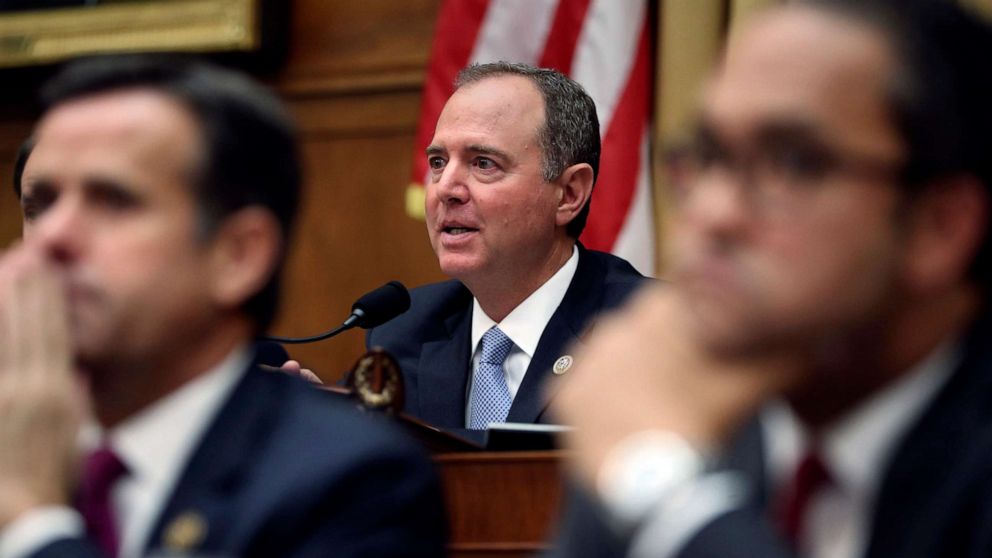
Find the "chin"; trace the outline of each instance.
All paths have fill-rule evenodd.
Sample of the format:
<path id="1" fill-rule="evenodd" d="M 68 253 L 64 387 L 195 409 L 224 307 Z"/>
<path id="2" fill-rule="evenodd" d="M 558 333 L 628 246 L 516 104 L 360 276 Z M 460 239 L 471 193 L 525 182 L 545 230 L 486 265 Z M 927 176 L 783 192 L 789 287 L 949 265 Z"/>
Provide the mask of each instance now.
<path id="1" fill-rule="evenodd" d="M 692 333 L 706 350 L 721 354 L 736 354 L 751 352 L 764 344 L 763 340 L 770 331 L 745 308 L 725 300 L 693 300 L 690 306 L 693 317 L 690 328 Z"/>
<path id="2" fill-rule="evenodd" d="M 443 256 L 439 258 L 439 265 L 442 272 L 447 276 L 459 280 L 463 280 L 477 273 L 479 269 L 477 262 L 461 257 Z"/>

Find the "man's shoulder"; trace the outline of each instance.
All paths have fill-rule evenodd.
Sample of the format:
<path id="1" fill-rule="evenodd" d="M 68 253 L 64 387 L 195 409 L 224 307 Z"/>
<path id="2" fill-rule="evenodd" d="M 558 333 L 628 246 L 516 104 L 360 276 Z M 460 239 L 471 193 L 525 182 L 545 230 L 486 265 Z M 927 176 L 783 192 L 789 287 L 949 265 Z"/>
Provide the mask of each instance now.
<path id="1" fill-rule="evenodd" d="M 580 257 L 586 257 L 593 261 L 597 267 L 604 271 L 608 279 L 611 281 L 619 283 L 627 282 L 636 283 L 649 279 L 641 273 L 628 261 L 616 255 L 610 253 L 594 250 L 585 249 L 580 253 Z"/>
<path id="2" fill-rule="evenodd" d="M 252 556 L 318 556 L 321 548 L 352 547 L 341 556 L 394 555 L 407 546 L 421 547 L 410 555 L 429 556 L 440 546 L 443 518 L 439 482 L 427 452 L 386 418 L 362 413 L 350 402 L 293 376 L 250 369 L 201 442 L 164 517 L 174 516 L 193 504 L 218 510 L 218 522 L 230 525 L 231 535 L 217 549 L 220 555 L 243 555 L 250 544 Z M 217 486 L 224 486 L 225 495 L 217 500 L 213 495 Z M 378 529 L 373 537 L 368 529 Z"/>
<path id="3" fill-rule="evenodd" d="M 358 410 L 354 402 L 339 395 L 323 390 L 297 378 L 269 372 L 251 372 L 263 375 L 263 380 L 256 389 L 265 390 L 268 396 L 280 398 L 275 405 L 281 409 L 279 420 L 272 425 L 273 444 L 285 446 L 281 451 L 292 451 L 291 455 L 308 455 L 313 459 L 326 459 L 336 461 L 344 459 L 360 459 L 364 456 L 386 453 L 396 456 L 406 456 L 415 459 L 426 456 L 420 447 L 391 422 L 380 416 L 367 414 Z"/>
<path id="4" fill-rule="evenodd" d="M 409 310 L 390 321 L 369 331 L 368 339 L 374 343 L 392 344 L 406 340 L 427 338 L 444 331 L 444 324 L 451 317 L 469 309 L 472 302 L 472 294 L 460 281 L 449 280 L 420 286 L 410 290 L 411 304 Z"/>
<path id="5" fill-rule="evenodd" d="M 336 493 L 347 478 L 351 483 L 376 475 L 375 470 L 388 471 L 390 479 L 379 479 L 385 486 L 432 485 L 437 482 L 428 454 L 420 445 L 386 417 L 359 410 L 353 401 L 310 384 L 301 379 L 278 373 L 253 370 L 249 372 L 248 384 L 234 394 L 233 404 L 225 409 L 226 417 L 218 425 L 224 430 L 213 435 L 230 436 L 232 416 L 245 432 L 246 442 L 211 444 L 209 451 L 215 455 L 220 451 L 240 452 L 239 459 L 255 472 L 246 476 L 260 480 L 243 485 L 244 494 L 269 494 L 287 507 L 303 506 L 308 500 L 319 500 L 323 494 Z"/>
<path id="6" fill-rule="evenodd" d="M 579 267 L 573 282 L 596 280 L 601 293 L 604 306 L 610 307 L 617 306 L 647 281 L 653 281 L 653 279 L 645 276 L 638 271 L 626 260 L 618 256 L 608 253 L 594 250 L 583 249 L 580 253 L 580 260 Z"/>

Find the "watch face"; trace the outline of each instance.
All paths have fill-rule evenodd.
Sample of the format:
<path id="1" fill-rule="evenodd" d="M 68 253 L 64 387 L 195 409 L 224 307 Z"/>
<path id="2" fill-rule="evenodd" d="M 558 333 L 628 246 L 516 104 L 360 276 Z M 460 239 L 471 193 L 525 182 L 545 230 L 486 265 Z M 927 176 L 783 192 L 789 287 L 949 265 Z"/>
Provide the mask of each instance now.
<path id="1" fill-rule="evenodd" d="M 363 407 L 376 410 L 401 411 L 403 406 L 403 382 L 400 369 L 395 360 L 387 353 L 380 349 L 374 349 L 359 359 L 351 375 L 352 386 L 359 400 Z"/>
<path id="2" fill-rule="evenodd" d="M 675 495 L 688 489 L 703 471 L 703 458 L 687 441 L 675 433 L 657 430 L 647 430 L 630 435 L 623 439 L 610 450 L 600 470 L 596 488 L 600 498 L 612 515 L 623 523 L 632 525 L 642 520 L 649 511 L 661 505 L 671 505 L 675 500 Z"/>

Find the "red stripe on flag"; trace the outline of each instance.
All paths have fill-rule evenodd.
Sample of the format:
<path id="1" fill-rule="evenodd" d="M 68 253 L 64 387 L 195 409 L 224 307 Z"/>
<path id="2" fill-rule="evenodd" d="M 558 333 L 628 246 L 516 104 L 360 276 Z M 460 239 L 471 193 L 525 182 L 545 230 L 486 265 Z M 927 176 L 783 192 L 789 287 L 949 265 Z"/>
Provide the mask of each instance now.
<path id="1" fill-rule="evenodd" d="M 545 43 L 545 49 L 538 63 L 539 67 L 552 68 L 570 75 L 574 61 L 574 54 L 590 4 L 590 0 L 561 0 L 558 4 L 554 18 Z"/>
<path id="2" fill-rule="evenodd" d="M 468 64 L 490 3 L 489 0 L 445 0 L 440 8 L 433 41 L 414 148 L 412 176 L 412 182 L 421 184 L 427 173 L 427 165 L 424 150 L 429 144 L 433 136 L 438 118 L 446 101 L 453 91 L 453 82 L 459 70 Z"/>
<path id="3" fill-rule="evenodd" d="M 650 114 L 650 98 L 651 80 L 650 69 L 649 28 L 645 19 L 638 43 L 635 60 L 622 96 L 619 100 L 603 142 L 599 174 L 588 222 L 581 238 L 587 248 L 605 251 L 611 251 L 626 219 L 634 196 L 641 167 L 641 144 Z"/>

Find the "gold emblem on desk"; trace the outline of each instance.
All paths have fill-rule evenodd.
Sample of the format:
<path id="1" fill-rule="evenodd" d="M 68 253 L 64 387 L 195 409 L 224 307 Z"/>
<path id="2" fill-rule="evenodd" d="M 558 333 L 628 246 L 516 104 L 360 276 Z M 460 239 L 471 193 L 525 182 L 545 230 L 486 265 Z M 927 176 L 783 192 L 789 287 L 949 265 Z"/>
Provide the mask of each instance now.
<path id="1" fill-rule="evenodd" d="M 201 514 L 194 511 L 187 511 L 175 517 L 166 527 L 163 533 L 163 544 L 168 550 L 176 552 L 187 552 L 196 548 L 202 543 L 206 536 L 208 528 L 207 523 Z"/>
<path id="2" fill-rule="evenodd" d="M 569 355 L 564 355 L 557 359 L 552 368 L 553 374 L 558 375 L 562 375 L 566 373 L 571 367 L 573 363 L 573 357 Z"/>
<path id="3" fill-rule="evenodd" d="M 402 375 L 398 364 L 394 358 L 380 348 L 374 348 L 359 359 L 349 376 L 347 382 L 353 390 L 361 405 L 367 409 L 380 410 L 392 413 L 398 413 L 402 411 L 404 403 L 404 396 Z"/>

